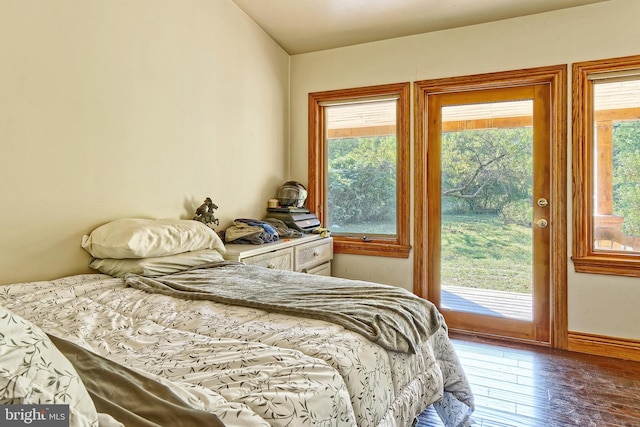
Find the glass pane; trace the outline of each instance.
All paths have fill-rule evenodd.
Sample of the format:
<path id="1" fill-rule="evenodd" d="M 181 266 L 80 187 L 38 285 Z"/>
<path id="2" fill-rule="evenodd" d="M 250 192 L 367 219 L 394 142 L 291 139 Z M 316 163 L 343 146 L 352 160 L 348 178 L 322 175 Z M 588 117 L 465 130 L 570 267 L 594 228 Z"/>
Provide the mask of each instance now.
<path id="1" fill-rule="evenodd" d="M 444 309 L 527 320 L 532 320 L 533 244 L 532 216 L 533 182 L 533 100 L 452 106 L 442 107 L 441 162 L 441 303 Z"/>
<path id="2" fill-rule="evenodd" d="M 640 91 L 640 78 L 623 80 L 597 81 L 594 85 L 594 166 L 593 179 L 594 183 L 593 206 L 593 249 L 603 251 L 640 252 L 640 167 Z"/>
<path id="3" fill-rule="evenodd" d="M 325 107 L 327 158 L 327 203 L 326 208 L 327 227 L 331 229 L 333 234 L 340 235 L 396 236 L 396 179 L 397 175 L 396 100 L 390 100 L 363 102 L 337 105 Z"/>

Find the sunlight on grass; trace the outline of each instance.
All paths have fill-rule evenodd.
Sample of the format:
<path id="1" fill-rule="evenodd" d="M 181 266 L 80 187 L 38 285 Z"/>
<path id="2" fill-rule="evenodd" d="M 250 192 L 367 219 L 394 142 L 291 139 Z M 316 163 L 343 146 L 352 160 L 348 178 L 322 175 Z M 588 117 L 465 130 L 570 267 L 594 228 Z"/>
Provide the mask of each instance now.
<path id="1" fill-rule="evenodd" d="M 530 227 L 503 223 L 494 215 L 443 215 L 441 231 L 441 286 L 459 286 L 526 293 L 531 293 L 532 261 L 532 232 Z"/>

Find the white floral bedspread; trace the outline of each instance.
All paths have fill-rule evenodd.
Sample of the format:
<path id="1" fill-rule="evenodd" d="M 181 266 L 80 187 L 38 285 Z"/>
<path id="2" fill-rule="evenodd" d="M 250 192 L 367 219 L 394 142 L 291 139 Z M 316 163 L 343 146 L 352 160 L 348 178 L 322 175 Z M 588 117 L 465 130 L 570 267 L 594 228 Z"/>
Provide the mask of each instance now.
<path id="1" fill-rule="evenodd" d="M 0 304 L 33 322 L 49 333 L 71 341 L 119 363 L 170 383 L 193 406 L 215 413 L 228 426 L 312 426 L 409 427 L 419 413 L 432 403 L 438 402 L 438 412 L 448 425 L 465 425 L 474 402 L 464 374 L 444 329 L 439 330 L 416 354 L 389 352 L 359 335 L 324 321 L 300 318 L 211 302 L 182 300 L 125 287 L 122 280 L 99 274 L 73 276 L 51 281 L 0 286 Z"/>

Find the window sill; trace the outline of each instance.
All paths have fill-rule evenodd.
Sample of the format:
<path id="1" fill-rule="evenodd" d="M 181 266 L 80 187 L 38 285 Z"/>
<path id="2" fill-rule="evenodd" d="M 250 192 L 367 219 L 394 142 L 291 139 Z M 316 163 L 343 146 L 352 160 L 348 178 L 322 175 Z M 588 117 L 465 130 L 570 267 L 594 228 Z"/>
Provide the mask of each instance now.
<path id="1" fill-rule="evenodd" d="M 577 273 L 581 273 L 602 274 L 619 276 L 640 277 L 640 258 L 631 256 L 626 256 L 617 254 L 608 255 L 604 254 L 602 255 L 594 255 L 579 257 L 573 256 L 572 260 L 574 264 L 574 268 Z"/>
<path id="2" fill-rule="evenodd" d="M 378 239 L 373 239 L 369 241 L 363 241 L 360 239 L 341 237 L 333 235 L 334 243 L 333 249 L 334 253 L 363 255 L 368 256 L 377 256 L 401 258 L 408 258 L 411 249 L 411 245 L 404 245 L 400 244 L 395 241 L 391 241 Z"/>

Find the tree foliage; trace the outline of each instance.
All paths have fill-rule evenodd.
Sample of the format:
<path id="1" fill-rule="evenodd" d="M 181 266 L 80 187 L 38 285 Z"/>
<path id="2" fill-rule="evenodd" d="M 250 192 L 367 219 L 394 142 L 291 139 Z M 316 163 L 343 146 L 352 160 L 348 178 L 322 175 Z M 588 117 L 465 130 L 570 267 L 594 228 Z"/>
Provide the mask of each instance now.
<path id="1" fill-rule="evenodd" d="M 348 224 L 371 222 L 395 222 L 396 208 L 396 175 L 397 171 L 396 140 L 395 136 L 380 136 L 376 137 L 333 139 L 328 142 L 328 184 L 329 226 L 333 227 Z"/>
<path id="2" fill-rule="evenodd" d="M 443 212 L 460 214 L 479 213 L 500 214 L 500 218 L 506 223 L 529 225 L 531 216 L 532 184 L 532 128 L 515 128 L 511 129 L 490 129 L 443 133 L 441 141 Z M 366 223 L 394 223 L 396 212 L 396 181 L 397 175 L 396 140 L 394 136 L 332 139 L 328 141 L 328 224 L 331 228 Z"/>
<path id="3" fill-rule="evenodd" d="M 613 188 L 614 214 L 624 217 L 623 230 L 624 234 L 640 236 L 640 121 L 623 121 L 613 123 Z"/>
<path id="4" fill-rule="evenodd" d="M 489 129 L 449 132 L 441 134 L 441 181 L 444 212 L 460 214 L 475 213 L 490 213 L 499 214 L 507 205 L 510 211 L 503 213 L 502 217 L 507 222 L 522 222 L 523 213 L 514 211 L 518 207 L 526 208 L 531 205 L 532 193 L 532 128 Z"/>

